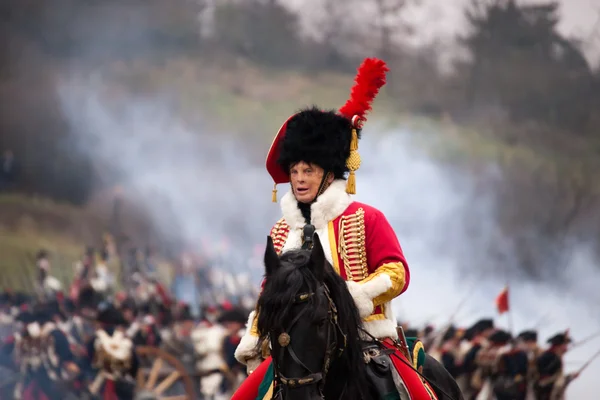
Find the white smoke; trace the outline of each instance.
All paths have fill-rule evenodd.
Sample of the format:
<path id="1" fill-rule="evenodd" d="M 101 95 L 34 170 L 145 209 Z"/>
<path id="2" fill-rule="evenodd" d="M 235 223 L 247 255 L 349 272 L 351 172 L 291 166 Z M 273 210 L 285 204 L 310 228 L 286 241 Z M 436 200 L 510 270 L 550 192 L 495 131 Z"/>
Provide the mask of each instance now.
<path id="1" fill-rule="evenodd" d="M 508 272 L 519 268 L 507 266 L 506 271 L 494 271 L 498 263 L 490 260 L 490 243 L 499 243 L 508 264 L 512 263 L 509 244 L 504 245 L 495 227 L 495 203 L 491 195 L 482 194 L 471 177 L 434 161 L 428 153 L 432 139 L 411 131 L 400 129 L 375 137 L 376 125 L 371 121 L 359 146 L 364 163 L 357 175 L 357 199 L 383 210 L 397 232 L 411 269 L 411 287 L 395 304 L 398 316 L 415 324 L 430 322 L 442 325 L 467 294 L 469 299 L 455 320 L 458 324 L 469 325 L 480 317 L 496 315 L 494 299 L 506 283 L 510 283 L 512 324 L 506 315 L 496 318 L 497 324 L 506 328 L 512 327 L 513 333 L 538 327 L 541 341 L 568 327 L 576 341 L 599 329 L 600 277 L 592 256 L 582 245 L 567 265 L 550 267 L 557 271 L 552 282 L 534 283 L 511 277 Z M 251 142 L 238 142 L 216 132 L 189 128 L 175 117 L 168 104 L 160 99 L 131 97 L 115 106 L 102 93 L 103 81 L 71 76 L 68 81 L 59 84 L 57 90 L 63 110 L 70 123 L 78 148 L 99 164 L 116 169 L 125 185 L 136 193 L 136 200 L 152 217 L 165 233 L 178 233 L 190 243 L 200 243 L 208 237 L 218 241 L 223 236 L 230 237 L 236 261 L 225 267 L 234 273 L 248 270 L 247 260 L 255 256 L 256 245 L 264 242 L 271 226 L 280 216 L 279 208 L 270 202 L 272 183 L 262 164 L 253 163 L 247 155 Z M 588 394 L 599 389 L 600 359 L 570 386 L 568 394 L 577 398 L 590 398 Z M 600 347 L 600 339 L 568 354 L 566 370 L 571 371 L 590 354 Z M 493 166 L 489 165 L 489 176 L 499 173 Z M 257 277 L 263 271 L 255 270 Z"/>

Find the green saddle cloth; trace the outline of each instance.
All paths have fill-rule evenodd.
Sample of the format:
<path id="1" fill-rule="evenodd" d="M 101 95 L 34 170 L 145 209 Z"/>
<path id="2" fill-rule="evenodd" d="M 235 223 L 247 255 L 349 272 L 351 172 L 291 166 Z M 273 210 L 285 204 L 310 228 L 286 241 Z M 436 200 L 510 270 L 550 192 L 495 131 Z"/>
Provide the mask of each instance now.
<path id="1" fill-rule="evenodd" d="M 261 400 L 265 399 L 265 397 L 269 392 L 274 381 L 274 373 L 273 364 L 271 363 L 268 368 L 258 390 L 258 394 L 256 400 Z"/>
<path id="2" fill-rule="evenodd" d="M 407 344 L 412 357 L 413 367 L 417 370 L 424 365 L 426 356 L 422 342 L 418 338 L 414 337 L 406 337 Z"/>

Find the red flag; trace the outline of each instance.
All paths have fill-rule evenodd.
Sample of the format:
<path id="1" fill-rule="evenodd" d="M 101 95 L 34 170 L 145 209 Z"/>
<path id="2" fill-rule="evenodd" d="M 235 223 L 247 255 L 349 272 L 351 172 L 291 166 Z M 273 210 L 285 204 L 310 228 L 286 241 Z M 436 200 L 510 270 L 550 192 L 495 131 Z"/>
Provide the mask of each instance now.
<path id="1" fill-rule="evenodd" d="M 505 312 L 509 311 L 509 290 L 507 285 L 500 293 L 495 300 L 498 311 L 499 314 L 503 314 Z"/>

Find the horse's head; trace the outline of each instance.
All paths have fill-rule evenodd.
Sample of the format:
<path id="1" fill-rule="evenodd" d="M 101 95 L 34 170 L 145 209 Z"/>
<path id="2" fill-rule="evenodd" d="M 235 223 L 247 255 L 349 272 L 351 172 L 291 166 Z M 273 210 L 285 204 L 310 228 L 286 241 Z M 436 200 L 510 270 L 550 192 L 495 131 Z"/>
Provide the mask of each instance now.
<path id="1" fill-rule="evenodd" d="M 315 235 L 313 249 L 286 252 L 279 258 L 269 236 L 265 256 L 265 283 L 258 305 L 259 309 L 258 328 L 262 338 L 270 341 L 272 359 L 280 394 L 287 399 L 294 398 L 321 398 L 327 374 L 331 364 L 346 347 L 346 335 L 339 323 L 337 309 L 330 292 L 326 277 L 335 273 L 325 258 L 324 251 L 317 235 Z"/>

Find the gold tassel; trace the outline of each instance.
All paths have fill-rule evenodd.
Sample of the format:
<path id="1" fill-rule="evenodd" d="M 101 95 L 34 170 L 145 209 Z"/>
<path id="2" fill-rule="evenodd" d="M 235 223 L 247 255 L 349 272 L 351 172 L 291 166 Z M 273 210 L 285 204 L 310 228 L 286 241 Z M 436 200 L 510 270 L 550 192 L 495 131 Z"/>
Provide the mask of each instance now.
<path id="1" fill-rule="evenodd" d="M 358 138 L 357 131 L 354 127 L 352 130 L 352 136 L 350 146 L 350 151 L 357 151 L 358 149 Z"/>
<path id="2" fill-rule="evenodd" d="M 347 182 L 346 192 L 349 194 L 356 194 L 356 182 L 355 171 L 359 169 L 361 163 L 361 159 L 358 150 L 358 138 L 357 131 L 354 127 L 352 130 L 352 137 L 350 145 L 350 153 L 348 158 L 346 161 L 346 165 L 350 171 Z"/>
<path id="3" fill-rule="evenodd" d="M 275 183 L 272 191 L 272 201 L 273 203 L 277 203 L 277 188 Z"/>
<path id="4" fill-rule="evenodd" d="M 356 186 L 355 173 L 354 171 L 350 171 L 347 182 L 346 192 L 349 194 L 356 194 Z"/>

